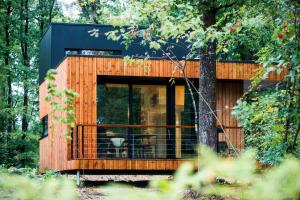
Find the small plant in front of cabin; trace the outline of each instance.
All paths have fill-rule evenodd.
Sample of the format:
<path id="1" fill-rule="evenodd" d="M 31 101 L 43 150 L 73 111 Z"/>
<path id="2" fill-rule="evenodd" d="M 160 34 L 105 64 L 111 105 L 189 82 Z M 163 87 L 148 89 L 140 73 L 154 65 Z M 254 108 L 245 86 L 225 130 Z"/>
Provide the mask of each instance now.
<path id="1" fill-rule="evenodd" d="M 47 95 L 44 99 L 50 104 L 51 108 L 50 115 L 56 124 L 57 123 L 62 123 L 66 125 L 67 125 L 67 129 L 64 133 L 64 134 L 67 139 L 71 139 L 69 135 L 72 131 L 72 129 L 76 127 L 75 110 L 74 105 L 75 99 L 78 95 L 78 93 L 77 93 L 72 90 L 68 89 L 58 90 L 57 88 L 56 79 L 57 71 L 52 69 L 47 72 L 46 80 L 47 82 Z M 66 113 L 66 116 L 62 115 L 62 113 Z M 52 128 L 54 127 L 49 127 Z"/>

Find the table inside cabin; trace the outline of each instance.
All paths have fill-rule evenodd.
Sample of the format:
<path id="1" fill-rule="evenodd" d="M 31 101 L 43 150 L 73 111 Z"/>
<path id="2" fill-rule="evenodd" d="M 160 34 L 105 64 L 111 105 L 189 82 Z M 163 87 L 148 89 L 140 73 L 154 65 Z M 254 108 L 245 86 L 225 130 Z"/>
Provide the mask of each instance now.
<path id="1" fill-rule="evenodd" d="M 132 138 L 132 147 L 133 157 L 139 156 L 138 154 L 137 156 L 135 150 L 137 149 L 141 149 L 142 151 L 142 158 L 145 158 L 146 156 L 145 152 L 149 149 L 153 149 L 151 148 L 154 147 L 154 158 L 157 158 L 157 134 L 140 134 L 136 135 L 133 135 Z M 152 143 L 151 138 L 154 138 L 155 143 Z M 144 140 L 147 139 L 148 139 L 148 141 Z"/>

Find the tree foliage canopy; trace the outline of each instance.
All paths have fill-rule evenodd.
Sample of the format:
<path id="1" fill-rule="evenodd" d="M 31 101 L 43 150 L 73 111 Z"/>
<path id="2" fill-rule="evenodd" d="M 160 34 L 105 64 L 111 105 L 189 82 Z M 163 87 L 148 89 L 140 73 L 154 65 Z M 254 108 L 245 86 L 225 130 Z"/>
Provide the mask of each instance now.
<path id="1" fill-rule="evenodd" d="M 117 27 L 130 26 L 110 33 L 109 38 L 122 41 L 128 46 L 133 38 L 140 37 L 143 43 L 158 51 L 163 51 L 170 60 L 177 60 L 171 49 L 175 45 L 180 46 L 186 50 L 186 59 L 193 58 L 203 59 L 201 48 L 207 48 L 213 42 L 217 42 L 216 57 L 209 60 L 238 60 L 242 61 L 249 60 L 260 63 L 263 67 L 257 77 L 253 77 L 252 83 L 244 97 L 239 101 L 233 113 L 243 127 L 246 135 L 245 140 L 246 147 L 251 147 L 259 150 L 258 157 L 262 163 L 276 164 L 289 152 L 299 157 L 299 112 L 300 106 L 299 97 L 300 43 L 299 39 L 300 31 L 299 2 L 282 0 L 248 1 L 221 1 L 145 0 L 141 1 L 130 0 L 124 11 L 115 16 L 111 16 L 106 20 Z M 268 89 L 261 91 L 261 82 L 265 80 L 270 72 L 282 73 L 283 69 L 287 71 L 285 79 Z M 203 118 L 203 113 L 207 113 L 204 108 L 209 105 L 213 109 L 213 104 L 208 104 L 198 110 L 199 124 Z M 205 19 L 207 12 L 212 12 L 216 18 L 209 26 L 205 25 L 213 19 L 211 18 Z M 193 92 L 199 93 L 199 102 L 203 97 L 202 93 L 206 94 L 199 83 L 199 89 Z M 209 88 L 209 83 L 204 86 Z M 206 65 L 202 65 L 202 71 Z M 187 41 L 187 43 L 180 42 Z"/>

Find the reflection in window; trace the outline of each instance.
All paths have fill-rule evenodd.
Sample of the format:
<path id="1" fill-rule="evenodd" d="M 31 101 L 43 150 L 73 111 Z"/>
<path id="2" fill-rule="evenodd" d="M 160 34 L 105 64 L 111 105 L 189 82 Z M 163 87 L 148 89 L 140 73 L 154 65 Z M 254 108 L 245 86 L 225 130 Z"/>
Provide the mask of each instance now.
<path id="1" fill-rule="evenodd" d="M 129 89 L 127 84 L 101 84 L 99 85 L 98 86 L 98 90 L 97 95 L 98 93 L 97 110 L 98 114 L 96 115 L 98 116 L 97 123 L 100 124 L 128 124 L 128 101 L 129 95 L 128 93 Z"/>
<path id="2" fill-rule="evenodd" d="M 132 85 L 132 118 L 133 124 L 146 125 L 166 125 L 166 86 L 156 85 Z M 166 141 L 166 128 L 159 128 L 151 127 L 153 128 L 139 129 L 133 129 L 133 133 L 134 137 L 137 137 L 142 149 L 140 150 L 145 154 L 141 156 L 148 158 L 148 157 L 155 158 L 153 157 L 162 158 L 166 157 L 167 142 Z"/>
<path id="3" fill-rule="evenodd" d="M 126 84 L 113 84 L 107 83 L 105 84 L 98 84 L 97 91 L 97 123 L 101 124 L 148 125 L 163 126 L 167 125 L 167 89 L 166 85 L 148 85 Z M 168 153 L 176 154 L 176 158 L 187 158 L 195 155 L 195 150 L 197 141 L 197 137 L 194 128 L 176 128 L 175 142 L 171 141 L 173 137 L 167 137 L 167 128 L 163 127 L 136 128 L 136 127 L 127 128 L 111 127 L 99 127 L 97 131 L 97 145 L 99 158 L 115 158 L 128 157 L 138 159 L 167 158 L 168 145 L 175 144 L 174 151 Z M 178 85 L 175 88 L 175 108 L 170 108 L 175 110 L 175 126 L 186 125 L 190 126 L 194 124 L 194 112 L 190 95 L 184 86 Z"/>
<path id="4" fill-rule="evenodd" d="M 44 137 L 48 136 L 48 116 L 45 116 L 42 120 L 42 137 Z"/>
<path id="5" fill-rule="evenodd" d="M 175 104 L 176 125 L 190 125 L 194 124 L 194 111 L 192 105 L 192 100 L 190 95 L 185 86 L 184 86 L 179 85 L 175 87 Z M 195 155 L 195 150 L 196 146 L 197 138 L 195 131 L 193 128 L 176 128 L 176 157 L 179 158 L 184 158 L 189 157 Z"/>
<path id="6" fill-rule="evenodd" d="M 97 124 L 128 124 L 128 101 L 129 89 L 127 84 L 99 84 L 97 88 Z M 97 131 L 98 134 L 97 139 L 98 153 L 99 157 L 111 157 L 112 155 L 116 155 L 116 152 L 113 152 L 114 148 L 115 141 L 112 140 L 112 138 L 123 138 L 123 139 L 127 137 L 127 128 L 99 127 Z M 119 140 L 123 142 L 120 144 L 120 148 L 125 144 L 123 140 Z M 120 151 L 118 156 L 122 155 Z"/>

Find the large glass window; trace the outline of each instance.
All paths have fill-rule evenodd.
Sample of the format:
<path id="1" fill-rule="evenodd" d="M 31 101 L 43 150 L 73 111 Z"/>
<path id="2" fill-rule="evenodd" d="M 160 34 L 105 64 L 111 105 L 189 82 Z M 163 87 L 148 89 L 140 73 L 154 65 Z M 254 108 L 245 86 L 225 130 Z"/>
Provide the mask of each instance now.
<path id="1" fill-rule="evenodd" d="M 132 85 L 132 123 L 142 125 L 166 125 L 166 86 L 160 85 Z M 144 148 L 144 156 L 147 157 L 165 158 L 166 156 L 167 143 L 166 140 L 166 128 L 151 127 L 140 129 L 133 129 L 133 136 L 140 139 L 137 142 L 141 143 L 141 147 Z"/>
<path id="2" fill-rule="evenodd" d="M 106 126 L 98 128 L 98 135 L 97 139 L 98 149 L 98 155 L 101 157 L 120 157 L 124 155 L 136 158 L 165 158 L 167 145 L 166 138 L 166 128 L 155 127 L 157 125 L 166 125 L 166 86 L 162 85 L 140 85 L 118 84 L 105 83 L 105 84 L 98 84 L 97 99 L 97 124 L 111 124 L 112 127 Z M 139 128 L 134 128 L 114 127 L 112 126 L 118 124 L 145 125 Z M 154 127 L 147 127 L 149 125 L 154 125 Z"/>
<path id="3" fill-rule="evenodd" d="M 189 92 L 187 91 L 186 87 L 182 85 L 179 85 L 175 87 L 175 112 L 176 124 L 177 126 L 184 125 L 190 126 L 191 125 L 195 124 L 194 121 L 194 116 L 195 118 L 194 111 L 192 101 L 192 99 Z M 194 156 L 196 147 L 197 137 L 194 128 L 176 128 L 176 157 L 179 158 L 184 158 L 192 156 Z"/>
<path id="4" fill-rule="evenodd" d="M 98 110 L 97 108 L 98 116 L 97 123 L 102 124 L 128 124 L 128 108 L 129 88 L 127 84 L 101 84 L 99 85 L 98 86 Z"/>
<path id="5" fill-rule="evenodd" d="M 195 132 L 193 128 L 178 128 L 166 127 L 166 125 L 189 126 L 194 125 L 194 112 L 191 97 L 184 85 L 179 85 L 175 86 L 175 95 L 173 89 L 167 91 L 167 85 L 126 84 L 106 83 L 98 84 L 97 95 L 97 124 L 107 124 L 98 128 L 97 142 L 98 158 L 126 158 L 143 159 L 166 158 L 173 157 L 175 153 L 176 158 L 187 158 L 195 155 L 195 151 L 197 139 Z M 170 118 L 171 119 L 167 120 L 167 110 Z M 170 98 L 168 103 L 166 97 Z M 175 113 L 175 122 L 173 119 Z M 120 124 L 125 126 L 119 127 Z"/>
<path id="6" fill-rule="evenodd" d="M 129 96 L 129 88 L 127 84 L 99 84 L 97 90 L 97 124 L 129 124 L 129 112 L 128 108 Z M 121 147 L 125 144 L 125 138 L 127 138 L 127 128 L 109 127 L 99 127 L 97 131 L 98 135 L 97 138 L 97 142 L 98 156 L 102 158 L 111 157 L 116 156 L 116 149 L 114 143 Z M 127 152 L 123 153 L 127 155 Z M 120 152 L 118 156 L 120 156 Z"/>

